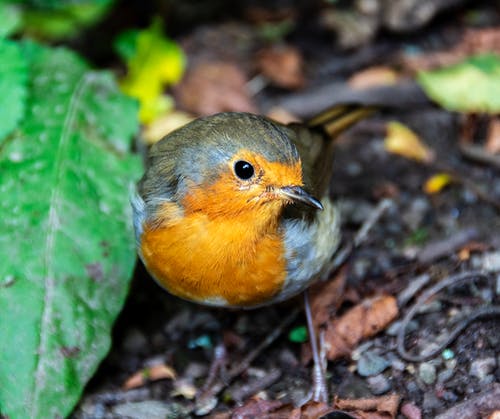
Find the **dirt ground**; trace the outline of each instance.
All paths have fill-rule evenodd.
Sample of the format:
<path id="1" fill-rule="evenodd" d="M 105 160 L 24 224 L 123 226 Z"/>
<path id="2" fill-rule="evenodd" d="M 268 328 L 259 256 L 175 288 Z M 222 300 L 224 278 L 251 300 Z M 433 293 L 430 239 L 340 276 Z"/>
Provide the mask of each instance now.
<path id="1" fill-rule="evenodd" d="M 196 14 L 185 29 L 172 24 L 175 36 L 188 54 L 188 71 L 182 83 L 174 89 L 176 107 L 196 115 L 227 110 L 248 110 L 281 119 L 304 118 L 334 103 L 354 102 L 383 104 L 382 110 L 359 124 L 338 140 L 331 185 L 332 194 L 342 211 L 343 246 L 349 248 L 362 226 L 373 221 L 358 245 L 351 248 L 341 266 L 331 274 L 329 282 L 315 285 L 312 291 L 316 322 L 325 333 L 323 344 L 329 358 L 327 376 L 332 402 L 328 405 L 303 404 L 312 386 L 308 344 L 296 336 L 305 324 L 301 297 L 269 308 L 246 311 L 216 310 L 181 301 L 160 290 L 139 263 L 125 308 L 116 324 L 112 350 L 87 388 L 73 418 L 146 418 L 189 417 L 201 412 L 216 417 L 260 417 L 481 418 L 500 411 L 500 189 L 498 153 L 493 161 L 471 155 L 472 146 L 482 147 L 487 139 L 492 116 L 473 116 L 446 111 L 429 101 L 413 80 L 416 71 L 459 59 L 464 54 L 500 47 L 500 14 L 494 2 L 433 2 L 442 5 L 426 23 L 405 14 L 406 21 L 372 21 L 372 33 L 352 40 L 357 26 L 367 26 L 350 6 L 352 26 L 346 29 L 328 21 L 329 6 L 273 1 L 268 5 L 249 1 L 238 13 L 213 12 L 204 20 Z M 397 120 L 413 130 L 434 152 L 434 161 L 428 165 L 388 153 L 384 145 L 387 122 Z M 204 386 L 215 349 L 223 341 L 227 349 L 226 368 L 212 383 L 220 391 L 198 403 L 194 394 Z M 455 181 L 436 194 L 426 193 L 422 188 L 429 176 L 445 171 L 453 174 Z M 335 355 L 327 351 L 347 337 L 337 337 L 338 323 L 360 335 Z M 231 375 L 231 370 L 266 339 L 272 340 L 239 375 Z M 380 83 L 388 67 L 396 72 L 396 81 L 389 84 Z M 402 353 L 398 333 L 410 355 L 431 354 L 425 359 L 412 359 Z M 444 284 L 424 301 L 417 300 L 427 289 Z M 346 317 L 363 307 L 359 322 Z M 357 330 L 363 323 L 374 327 L 375 333 Z M 353 75 L 370 87 L 356 87 Z M 361 70 L 374 69 L 374 81 Z M 455 337 L 451 331 L 458 325 L 464 325 Z M 413 316 L 404 321 L 416 303 Z M 124 7 L 126 16 L 134 7 Z"/>

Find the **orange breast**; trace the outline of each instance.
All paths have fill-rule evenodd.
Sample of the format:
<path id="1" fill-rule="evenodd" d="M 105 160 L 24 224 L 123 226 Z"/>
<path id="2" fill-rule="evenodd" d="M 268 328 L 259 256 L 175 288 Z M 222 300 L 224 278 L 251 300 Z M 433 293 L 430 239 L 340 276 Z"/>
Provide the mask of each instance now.
<path id="1" fill-rule="evenodd" d="M 168 225 L 154 229 L 145 228 L 142 238 L 141 247 L 143 259 L 148 269 L 158 281 L 171 293 L 183 298 L 199 302 L 223 306 L 249 306 L 261 304 L 270 299 L 282 289 L 286 276 L 286 264 L 282 239 L 276 227 L 262 234 L 256 234 L 252 229 L 255 221 L 249 217 L 240 216 L 237 220 L 221 218 L 214 220 L 201 213 L 191 213 L 172 222 Z"/>

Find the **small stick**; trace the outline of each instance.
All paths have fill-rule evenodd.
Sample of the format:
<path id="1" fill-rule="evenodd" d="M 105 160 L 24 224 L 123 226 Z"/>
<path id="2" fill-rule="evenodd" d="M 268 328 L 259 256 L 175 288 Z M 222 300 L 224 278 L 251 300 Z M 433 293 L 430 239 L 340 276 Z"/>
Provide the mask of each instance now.
<path id="1" fill-rule="evenodd" d="M 383 215 L 388 208 L 392 205 L 392 200 L 385 198 L 379 202 L 375 209 L 371 213 L 369 217 L 362 224 L 352 242 L 346 244 L 339 249 L 331 263 L 331 267 L 324 272 L 330 273 L 338 269 L 342 265 L 343 265 L 355 248 L 357 248 L 367 240 L 370 231 Z"/>
<path id="2" fill-rule="evenodd" d="M 500 306 L 492 306 L 479 309 L 470 314 L 467 318 L 458 323 L 452 331 L 448 335 L 444 342 L 432 351 L 428 353 L 420 355 L 415 355 L 408 352 L 405 347 L 405 332 L 408 324 L 422 305 L 438 292 L 447 287 L 453 285 L 457 285 L 461 283 L 470 281 L 476 278 L 482 278 L 487 279 L 488 277 L 485 273 L 476 271 L 470 271 L 450 276 L 434 285 L 423 293 L 407 313 L 402 322 L 397 337 L 397 350 L 402 359 L 413 362 L 421 362 L 429 359 L 435 356 L 456 339 L 461 332 L 471 323 L 481 318 L 488 317 L 496 317 L 500 316 Z"/>
<path id="3" fill-rule="evenodd" d="M 284 320 L 274 328 L 274 329 L 267 337 L 236 366 L 230 369 L 224 382 L 219 381 L 215 383 L 209 388 L 205 389 L 206 386 L 197 398 L 197 404 L 202 405 L 207 400 L 216 396 L 228 386 L 233 380 L 244 372 L 251 364 L 256 357 L 266 348 L 272 344 L 295 319 L 299 312 L 299 308 L 294 308 Z"/>

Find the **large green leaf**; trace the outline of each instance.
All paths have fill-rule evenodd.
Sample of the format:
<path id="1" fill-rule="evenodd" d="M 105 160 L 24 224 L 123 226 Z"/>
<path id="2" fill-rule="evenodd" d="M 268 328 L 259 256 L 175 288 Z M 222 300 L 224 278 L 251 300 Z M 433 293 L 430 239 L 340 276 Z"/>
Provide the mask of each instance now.
<path id="1" fill-rule="evenodd" d="M 17 5 L 6 2 L 4 0 L 0 0 L 0 37 L 4 37 L 9 35 L 15 32 L 21 25 L 21 11 L 19 6 Z"/>
<path id="2" fill-rule="evenodd" d="M 17 44 L 12 41 L 5 40 L 0 38 L 0 138 L 0 147 L 5 136 L 14 130 L 24 113 L 27 90 L 28 72 L 26 60 Z"/>
<path id="3" fill-rule="evenodd" d="M 500 113 L 500 56 L 495 54 L 485 54 L 470 57 L 461 63 L 445 68 L 419 73 L 418 80 L 427 94 L 427 95 L 446 109 L 465 112 Z"/>
<path id="4" fill-rule="evenodd" d="M 4 143 L 0 150 L 0 232 L 0 411 L 10 418 L 52 418 L 66 416 L 78 400 L 83 388 L 109 349 L 111 325 L 123 304 L 135 260 L 134 243 L 128 199 L 131 185 L 141 169 L 139 161 L 127 153 L 131 138 L 137 128 L 136 103 L 119 93 L 110 74 L 90 71 L 85 63 L 72 53 L 62 49 L 53 50 L 29 43 L 22 48 L 31 68 L 30 93 L 26 115 L 20 127 Z"/>

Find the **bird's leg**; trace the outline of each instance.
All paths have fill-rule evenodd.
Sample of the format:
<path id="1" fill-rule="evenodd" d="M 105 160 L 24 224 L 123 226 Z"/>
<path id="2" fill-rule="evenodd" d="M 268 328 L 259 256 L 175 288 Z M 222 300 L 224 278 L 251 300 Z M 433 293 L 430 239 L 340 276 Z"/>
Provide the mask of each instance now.
<path id="1" fill-rule="evenodd" d="M 312 397 L 313 401 L 328 403 L 328 390 L 326 380 L 324 367 L 318 349 L 318 342 L 312 318 L 312 314 L 309 299 L 308 290 L 304 290 L 304 305 L 306 316 L 309 338 L 314 362 L 312 378 L 313 384 Z"/>

